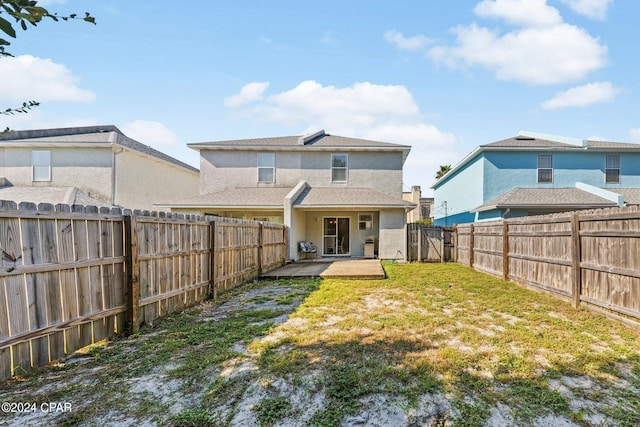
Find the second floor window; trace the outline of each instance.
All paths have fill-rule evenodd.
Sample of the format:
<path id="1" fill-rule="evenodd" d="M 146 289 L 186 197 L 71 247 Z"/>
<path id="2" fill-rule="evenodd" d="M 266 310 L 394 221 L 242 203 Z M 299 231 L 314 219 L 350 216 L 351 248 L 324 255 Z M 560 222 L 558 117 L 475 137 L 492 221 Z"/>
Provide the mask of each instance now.
<path id="1" fill-rule="evenodd" d="M 348 159 L 347 154 L 332 154 L 331 159 L 331 182 L 347 182 L 348 168 Z"/>
<path id="2" fill-rule="evenodd" d="M 537 183 L 553 183 L 553 161 L 551 155 L 538 155 L 537 172 Z"/>
<path id="3" fill-rule="evenodd" d="M 275 153 L 258 153 L 258 182 L 263 183 L 271 183 L 275 182 Z"/>
<path id="4" fill-rule="evenodd" d="M 605 183 L 620 183 L 620 156 L 606 156 L 605 175 Z"/>
<path id="5" fill-rule="evenodd" d="M 47 150 L 33 150 L 32 153 L 32 181 L 51 181 L 51 152 Z"/>

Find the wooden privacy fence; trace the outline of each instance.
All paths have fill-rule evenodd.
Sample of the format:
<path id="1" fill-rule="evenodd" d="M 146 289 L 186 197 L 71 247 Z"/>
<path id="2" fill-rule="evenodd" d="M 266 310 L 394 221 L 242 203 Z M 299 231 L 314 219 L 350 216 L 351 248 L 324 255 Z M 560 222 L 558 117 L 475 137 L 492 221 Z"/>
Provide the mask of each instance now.
<path id="1" fill-rule="evenodd" d="M 640 206 L 603 209 L 506 220 L 484 223 L 460 224 L 455 227 L 456 250 L 458 262 L 471 266 L 475 269 L 545 291 L 572 302 L 575 307 L 581 305 L 619 320 L 640 322 Z"/>
<path id="2" fill-rule="evenodd" d="M 454 229 L 451 227 L 439 227 L 427 226 L 416 223 L 407 224 L 407 261 L 432 262 L 446 262 L 454 260 L 453 242 L 452 239 Z"/>
<path id="3" fill-rule="evenodd" d="M 159 317 L 181 310 L 284 264 L 286 257 L 286 229 L 283 225 L 214 217 L 90 207 L 24 203 L 0 202 L 0 380 L 48 363 L 83 347 L 128 330 L 136 330 L 142 323 L 150 323 Z"/>

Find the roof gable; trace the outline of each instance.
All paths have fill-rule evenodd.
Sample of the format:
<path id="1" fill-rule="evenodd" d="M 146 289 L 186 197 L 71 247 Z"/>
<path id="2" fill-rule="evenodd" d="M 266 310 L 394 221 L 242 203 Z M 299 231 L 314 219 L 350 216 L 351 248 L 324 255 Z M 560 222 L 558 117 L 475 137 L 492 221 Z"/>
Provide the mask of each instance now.
<path id="1" fill-rule="evenodd" d="M 232 140 L 205 142 L 186 144 L 190 147 L 197 150 L 204 149 L 235 149 L 242 148 L 247 149 L 283 148 L 298 149 L 321 148 L 325 147 L 330 148 L 347 148 L 392 149 L 404 151 L 410 149 L 410 146 L 391 143 L 339 136 L 322 133 L 301 144 L 300 141 L 305 136 L 289 136 Z"/>

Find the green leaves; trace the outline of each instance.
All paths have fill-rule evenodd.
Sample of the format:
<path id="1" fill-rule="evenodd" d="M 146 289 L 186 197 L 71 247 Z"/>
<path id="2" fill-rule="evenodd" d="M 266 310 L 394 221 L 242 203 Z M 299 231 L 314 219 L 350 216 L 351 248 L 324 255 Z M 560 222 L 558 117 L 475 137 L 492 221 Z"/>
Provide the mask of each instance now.
<path id="1" fill-rule="evenodd" d="M 28 102 L 23 102 L 22 106 L 15 108 L 9 108 L 3 111 L 0 111 L 0 115 L 13 115 L 16 113 L 26 113 L 32 108 L 40 105 L 40 103 L 36 101 L 26 101 Z"/>
<path id="2" fill-rule="evenodd" d="M 5 19 L 1 17 L 0 18 L 0 30 L 11 37 L 15 38 L 17 36 L 16 35 L 15 31 L 11 25 L 11 23 Z"/>
<path id="3" fill-rule="evenodd" d="M 88 11 L 83 18 L 79 18 L 77 14 L 71 14 L 68 16 L 58 16 L 58 14 L 49 12 L 46 8 L 37 6 L 37 1 L 27 0 L 0 0 L 0 14 L 5 14 L 9 17 L 13 18 L 18 25 L 24 30 L 28 29 L 29 25 L 35 26 L 45 18 L 48 18 L 56 22 L 60 20 L 66 21 L 76 19 L 91 23 L 95 25 L 95 19 Z M 16 32 L 11 22 L 0 15 L 0 17 L 0 31 L 10 37 L 16 38 Z M 10 42 L 0 37 L 0 56 L 12 56 L 11 53 L 7 52 L 4 47 L 10 45 Z"/>

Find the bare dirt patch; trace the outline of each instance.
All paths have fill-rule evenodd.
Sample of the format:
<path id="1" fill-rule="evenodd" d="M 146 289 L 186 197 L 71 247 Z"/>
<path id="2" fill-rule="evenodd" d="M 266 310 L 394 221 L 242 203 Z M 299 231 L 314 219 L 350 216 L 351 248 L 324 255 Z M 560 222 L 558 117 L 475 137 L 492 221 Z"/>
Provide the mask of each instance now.
<path id="1" fill-rule="evenodd" d="M 489 426 L 636 426 L 640 421 L 640 333 L 632 329 L 472 271 L 461 266 L 386 265 L 389 279 L 382 281 L 262 281 L 224 295 L 225 301 L 210 302 L 158 322 L 137 335 L 96 346 L 44 370 L 0 385 L 0 403 L 36 403 L 36 410 L 0 413 L 0 425 L 223 426 Z M 70 411 L 48 412 L 40 410 L 45 402 L 69 403 Z"/>

